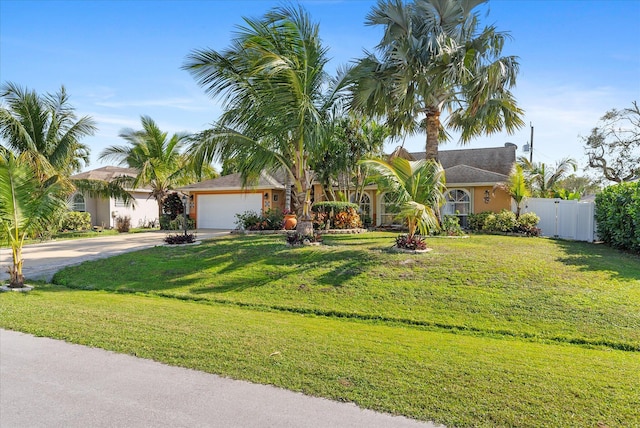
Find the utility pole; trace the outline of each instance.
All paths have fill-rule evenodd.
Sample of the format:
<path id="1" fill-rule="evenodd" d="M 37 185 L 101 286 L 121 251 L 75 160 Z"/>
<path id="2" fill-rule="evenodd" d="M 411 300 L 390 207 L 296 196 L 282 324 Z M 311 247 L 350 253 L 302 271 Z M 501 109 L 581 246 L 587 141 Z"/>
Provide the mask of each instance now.
<path id="1" fill-rule="evenodd" d="M 531 132 L 530 137 L 530 163 L 533 163 L 533 144 L 534 132 L 534 128 L 531 122 L 530 123 L 530 128 Z"/>

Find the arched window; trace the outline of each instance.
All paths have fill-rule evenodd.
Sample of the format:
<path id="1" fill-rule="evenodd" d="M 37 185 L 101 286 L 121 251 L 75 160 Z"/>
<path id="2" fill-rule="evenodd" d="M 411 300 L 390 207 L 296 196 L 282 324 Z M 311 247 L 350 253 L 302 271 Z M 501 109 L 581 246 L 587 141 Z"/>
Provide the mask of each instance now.
<path id="1" fill-rule="evenodd" d="M 466 227 L 468 214 L 471 213 L 471 200 L 470 193 L 462 189 L 452 189 L 446 192 L 445 197 L 446 203 L 443 208 L 443 215 L 457 215 L 460 221 L 460 226 Z"/>
<path id="2" fill-rule="evenodd" d="M 86 208 L 85 199 L 83 195 L 79 193 L 77 193 L 73 196 L 72 203 L 72 211 L 85 212 Z"/>
<path id="3" fill-rule="evenodd" d="M 389 193 L 384 193 L 386 194 L 381 195 L 380 218 L 380 225 L 387 225 L 398 224 L 394 219 L 399 211 L 399 208 L 395 202 L 393 195 Z"/>

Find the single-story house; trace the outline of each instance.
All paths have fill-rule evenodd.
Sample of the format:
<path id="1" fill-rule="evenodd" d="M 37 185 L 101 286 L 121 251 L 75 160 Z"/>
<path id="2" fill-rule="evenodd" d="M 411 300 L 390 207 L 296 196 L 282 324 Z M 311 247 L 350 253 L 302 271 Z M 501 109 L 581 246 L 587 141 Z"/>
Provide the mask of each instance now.
<path id="1" fill-rule="evenodd" d="M 474 149 L 444 150 L 439 152 L 439 159 L 444 169 L 447 183 L 446 204 L 443 208 L 443 214 L 457 214 L 464 226 L 468 214 L 486 211 L 498 212 L 503 209 L 511 209 L 511 200 L 508 194 L 500 190 L 492 191 L 495 184 L 506 181 L 511 170 L 516 161 L 516 145 L 508 143 L 501 147 Z M 263 172 L 254 185 L 243 189 L 240 174 L 232 174 L 182 187 L 177 189 L 190 195 L 191 205 L 190 216 L 195 219 L 198 228 L 219 228 L 230 229 L 235 228 L 236 214 L 248 211 L 263 212 L 270 209 L 285 209 L 285 182 L 283 174 L 271 174 Z M 370 218 L 373 225 L 381 225 L 392 224 L 395 216 L 384 193 L 379 193 L 376 185 L 370 185 L 365 188 L 365 193 L 361 203 L 362 215 Z M 411 153 L 406 151 L 401 154 L 411 160 L 425 159 L 425 152 Z M 321 200 L 323 193 L 320 184 L 315 184 L 312 193 L 312 199 Z"/>
<path id="2" fill-rule="evenodd" d="M 115 227 L 115 219 L 119 216 L 130 216 L 132 227 L 143 227 L 154 221 L 157 226 L 158 218 L 158 206 L 156 200 L 152 198 L 150 189 L 136 189 L 129 191 L 135 202 L 127 207 L 122 200 L 115 198 L 96 198 L 77 192 L 71 196 L 71 210 L 90 213 L 93 226 L 108 228 Z M 116 177 L 127 176 L 135 177 L 138 173 L 135 169 L 110 166 L 100 168 L 80 173 L 69 177 L 73 179 L 85 179 L 112 182 Z"/>

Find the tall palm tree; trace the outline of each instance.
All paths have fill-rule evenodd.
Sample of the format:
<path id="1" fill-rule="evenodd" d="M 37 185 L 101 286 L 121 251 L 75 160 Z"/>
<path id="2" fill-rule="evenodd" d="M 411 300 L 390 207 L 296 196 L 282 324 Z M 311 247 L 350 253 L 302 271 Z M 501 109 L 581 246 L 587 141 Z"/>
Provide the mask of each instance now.
<path id="1" fill-rule="evenodd" d="M 170 191 L 178 186 L 187 184 L 194 178 L 189 169 L 188 159 L 180 152 L 188 138 L 187 134 L 174 133 L 171 137 L 160 129 L 154 120 L 147 116 L 141 116 L 142 130 L 124 129 L 118 135 L 125 140 L 128 145 L 112 146 L 108 147 L 101 152 L 99 159 L 110 159 L 116 161 L 121 165 L 136 169 L 138 172 L 137 176 L 131 179 L 123 178 L 121 182 L 131 188 L 142 188 L 149 185 L 151 191 L 151 195 L 158 203 L 158 219 L 163 215 L 163 201 Z"/>
<path id="2" fill-rule="evenodd" d="M 520 218 L 521 204 L 526 198 L 531 196 L 531 192 L 528 185 L 522 165 L 516 164 L 512 170 L 508 178 L 508 181 L 504 183 L 499 183 L 495 185 L 493 189 L 494 193 L 498 188 L 509 194 L 516 204 L 516 218 Z"/>
<path id="3" fill-rule="evenodd" d="M 314 178 L 309 162 L 321 141 L 329 116 L 339 100 L 342 89 L 346 86 L 345 74 L 331 82 L 324 69 L 328 61 L 326 48 L 322 46 L 318 32 L 318 25 L 311 22 L 307 12 L 301 7 L 282 7 L 271 10 L 260 19 L 244 18 L 245 26 L 239 26 L 230 47 L 223 51 L 197 50 L 190 53 L 184 66 L 210 95 L 222 98 L 225 111 L 212 129 L 200 134 L 191 147 L 190 152 L 195 158 L 205 162 L 215 159 L 234 158 L 247 186 L 261 171 L 283 168 L 293 184 L 299 219 L 297 229 L 300 233 L 312 233 L 310 214 L 312 182 Z"/>
<path id="4" fill-rule="evenodd" d="M 518 157 L 518 164 L 523 168 L 525 176 L 528 181 L 533 194 L 543 198 L 554 197 L 554 193 L 557 188 L 560 181 L 567 177 L 571 171 L 576 171 L 577 167 L 577 162 L 573 159 L 568 157 L 562 159 L 555 164 L 555 168 L 549 166 L 543 163 L 532 162 L 525 157 Z"/>
<path id="5" fill-rule="evenodd" d="M 56 218 L 59 213 L 68 208 L 59 176 L 52 176 L 43 184 L 37 176 L 35 168 L 29 163 L 19 159 L 10 151 L 0 149 L 0 232 L 8 242 L 12 252 L 12 265 L 9 269 L 10 279 L 9 288 L 20 288 L 24 286 L 22 250 L 25 237 L 34 232 L 42 230 Z"/>
<path id="6" fill-rule="evenodd" d="M 378 183 L 381 190 L 390 192 L 395 199 L 395 204 L 400 208 L 397 218 L 406 220 L 408 227 L 408 235 L 411 239 L 418 231 L 423 235 L 439 228 L 438 211 L 444 203 L 445 178 L 443 169 L 437 161 L 429 160 L 409 161 L 401 157 L 393 157 L 390 161 L 386 161 L 378 159 L 361 161 L 374 172 L 374 176 Z"/>
<path id="7" fill-rule="evenodd" d="M 467 143 L 474 137 L 484 134 L 488 135 L 505 129 L 509 134 L 524 125 L 521 117 L 522 113 L 509 89 L 515 86 L 519 66 L 516 56 L 500 56 L 507 34 L 490 25 L 480 30 L 476 8 L 488 0 L 415 0 L 408 4 L 401 0 L 380 0 L 367 16 L 366 24 L 384 26 L 384 35 L 377 47 L 380 57 L 368 52 L 357 64 L 352 71 L 355 80 L 353 106 L 370 114 L 384 116 L 395 134 L 426 132 L 426 158 L 438 159 L 438 143 L 449 138 L 444 125 L 461 132 L 461 143 Z M 448 113 L 448 121 L 443 125 L 441 118 L 443 112 Z"/>
<path id="8" fill-rule="evenodd" d="M 13 83 L 6 83 L 0 90 L 0 96 L 5 105 L 0 106 L 0 135 L 4 146 L 31 163 L 37 176 L 43 181 L 54 175 L 68 176 L 79 171 L 83 165 L 89 162 L 89 148 L 80 142 L 81 138 L 93 135 L 96 130 L 95 122 L 88 115 L 78 119 L 73 107 L 69 105 L 69 98 L 63 85 L 58 93 L 43 96 Z"/>

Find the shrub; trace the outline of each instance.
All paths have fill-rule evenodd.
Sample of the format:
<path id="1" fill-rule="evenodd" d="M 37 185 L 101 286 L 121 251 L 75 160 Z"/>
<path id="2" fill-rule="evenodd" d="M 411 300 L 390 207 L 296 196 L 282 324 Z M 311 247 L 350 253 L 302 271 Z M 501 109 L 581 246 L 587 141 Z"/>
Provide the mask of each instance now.
<path id="1" fill-rule="evenodd" d="M 518 225 L 515 214 L 511 211 L 506 210 L 502 210 L 499 214 L 491 214 L 487 216 L 483 229 L 488 231 L 495 232 L 510 232 L 515 230 Z"/>
<path id="2" fill-rule="evenodd" d="M 410 237 L 406 234 L 396 237 L 396 247 L 398 248 L 410 250 L 424 250 L 427 248 L 426 243 L 424 239 L 421 235 L 415 235 L 412 237 Z"/>
<path id="3" fill-rule="evenodd" d="M 130 216 L 119 216 L 115 218 L 116 228 L 119 233 L 125 233 L 129 232 L 131 225 L 131 220 Z"/>
<path id="4" fill-rule="evenodd" d="M 87 230 L 91 228 L 91 217 L 90 213 L 86 212 L 68 211 L 63 216 L 60 229 L 65 230 L 74 231 Z"/>
<path id="5" fill-rule="evenodd" d="M 336 201 L 323 201 L 315 203 L 312 208 L 312 219 L 315 229 L 323 229 L 329 224 L 331 228 L 340 229 L 349 229 L 362 227 L 362 222 L 358 212 L 359 206 L 353 203 Z"/>
<path id="6" fill-rule="evenodd" d="M 236 219 L 235 223 L 238 229 L 243 230 L 279 230 L 283 228 L 283 223 L 284 215 L 278 210 L 268 210 L 263 214 L 259 214 L 253 211 L 246 211 L 241 214 L 236 214 Z"/>
<path id="7" fill-rule="evenodd" d="M 623 183 L 607 187 L 596 196 L 595 216 L 597 225 L 597 234 L 604 243 L 615 248 L 640 253 L 640 181 L 631 183 Z"/>
<path id="8" fill-rule="evenodd" d="M 483 230 L 486 219 L 489 215 L 493 215 L 494 213 L 490 211 L 485 211 L 480 213 L 474 214 L 469 214 L 467 218 L 467 225 L 468 229 L 474 231 L 478 231 Z"/>
<path id="9" fill-rule="evenodd" d="M 461 236 L 465 234 L 461 227 L 459 223 L 459 218 L 455 215 L 445 215 L 442 220 L 442 225 L 441 230 L 439 234 L 447 236 Z"/>
<path id="10" fill-rule="evenodd" d="M 297 246 L 308 245 L 314 242 L 322 242 L 322 236 L 318 234 L 310 235 L 306 235 L 296 232 L 288 233 L 286 237 L 287 243 L 292 246 Z"/>
<path id="11" fill-rule="evenodd" d="M 174 220 L 180 215 L 184 214 L 184 207 L 183 203 L 179 194 L 175 192 L 169 194 L 164 198 L 163 203 L 163 213 L 169 216 L 169 220 Z"/>
<path id="12" fill-rule="evenodd" d="M 168 214 L 163 214 L 160 220 L 160 230 L 184 230 L 184 217 L 185 216 L 181 215 L 172 220 Z M 187 216 L 187 229 L 191 230 L 195 228 L 195 221 Z"/>
<path id="13" fill-rule="evenodd" d="M 170 245 L 175 245 L 182 244 L 193 243 L 197 240 L 196 239 L 194 234 L 178 234 L 174 235 L 167 235 L 164 239 L 165 242 Z"/>

